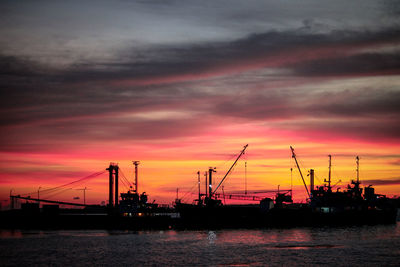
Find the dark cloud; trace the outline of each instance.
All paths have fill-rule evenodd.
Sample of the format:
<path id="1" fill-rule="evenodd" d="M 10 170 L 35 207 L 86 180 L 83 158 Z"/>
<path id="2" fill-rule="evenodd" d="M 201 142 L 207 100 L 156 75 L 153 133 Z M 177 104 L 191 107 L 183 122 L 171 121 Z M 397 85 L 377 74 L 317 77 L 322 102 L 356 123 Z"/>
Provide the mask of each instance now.
<path id="1" fill-rule="evenodd" d="M 260 66 L 284 67 L 302 75 L 339 75 L 366 72 L 399 71 L 399 57 L 385 54 L 368 54 L 346 57 L 346 46 L 364 46 L 370 43 L 379 43 L 400 41 L 400 32 L 394 29 L 380 32 L 355 32 L 337 31 L 326 34 L 297 33 L 293 31 L 281 32 L 269 32 L 262 34 L 253 34 L 246 38 L 230 42 L 221 42 L 192 45 L 158 45 L 134 52 L 122 52 L 114 62 L 76 64 L 64 69 L 53 69 L 28 59 L 8 56 L 1 56 L 0 66 L 2 109 L 21 107 L 25 108 L 36 107 L 47 109 L 47 105 L 68 105 L 66 114 L 81 113 L 106 112 L 117 107 L 109 105 L 116 101 L 121 108 L 120 102 L 129 98 L 138 105 L 137 101 L 144 92 L 166 89 L 152 86 L 135 86 L 135 82 L 145 82 L 151 84 L 163 83 L 163 79 L 170 77 L 172 82 L 181 82 L 180 77 L 186 74 L 201 80 L 204 75 L 218 76 L 231 72 L 243 71 L 255 62 Z M 323 55 L 317 60 L 302 58 L 304 54 L 312 54 L 318 49 L 337 46 L 336 59 L 329 55 Z M 125 86 L 117 83 L 125 80 L 134 84 Z M 168 87 L 169 92 L 174 95 L 177 91 Z M 3 118 L 10 118 L 7 113 Z M 101 104 L 101 109 L 95 104 Z"/>
<path id="2" fill-rule="evenodd" d="M 19 133 L 21 125 L 26 125 L 31 132 L 29 139 L 34 140 L 36 135 L 49 139 L 98 138 L 103 140 L 115 137 L 124 138 L 154 139 L 195 134 L 201 128 L 195 117 L 180 119 L 171 118 L 157 121 L 115 120 L 109 119 L 125 111 L 134 114 L 149 111 L 182 110 L 197 111 L 203 114 L 212 114 L 217 118 L 243 118 L 242 122 L 256 120 L 260 121 L 283 120 L 306 117 L 329 117 L 350 118 L 356 116 L 374 116 L 373 124 L 353 123 L 310 125 L 296 124 L 292 127 L 303 127 L 317 130 L 323 128 L 335 132 L 340 130 L 362 136 L 369 135 L 399 137 L 398 119 L 375 121 L 376 116 L 395 116 L 399 114 L 400 95 L 397 91 L 381 88 L 375 90 L 316 93 L 312 91 L 272 88 L 255 92 L 243 87 L 239 96 L 228 88 L 232 83 L 247 85 L 233 74 L 212 90 L 204 91 L 199 80 L 212 77 L 218 77 L 247 70 L 256 64 L 256 68 L 269 67 L 280 67 L 294 70 L 296 75 L 300 73 L 299 69 L 303 67 L 303 74 L 311 75 L 342 72 L 342 65 L 350 66 L 344 69 L 360 71 L 397 70 L 399 58 L 377 53 L 346 57 L 346 49 L 358 49 L 377 44 L 388 44 L 400 41 L 398 29 L 387 29 L 379 32 L 358 31 L 333 31 L 323 34 L 300 31 L 272 31 L 261 34 L 253 34 L 240 40 L 197 44 L 167 45 L 154 45 L 142 50 L 134 49 L 119 52 L 117 60 L 100 63 L 75 64 L 66 68 L 52 68 L 26 58 L 11 56 L 2 56 L 0 62 L 0 92 L 1 96 L 0 123 L 4 127 L 0 138 L 6 151 L 16 144 L 25 144 L 23 134 Z M 123 81 L 149 81 L 149 85 L 124 85 Z M 158 82 L 158 78 L 173 77 L 169 83 Z M 178 79 L 183 75 L 190 75 L 195 81 L 188 79 Z M 328 49 L 328 53 L 320 53 L 321 49 Z M 328 64 L 327 58 L 331 59 L 332 67 Z M 36 148 L 35 141 L 32 146 Z"/>
<path id="3" fill-rule="evenodd" d="M 322 59 L 298 63 L 291 66 L 295 73 L 302 76 L 355 76 L 365 74 L 365 75 L 390 74 L 400 74 L 400 55 L 391 53 L 380 54 L 378 53 L 365 53 L 363 54 L 354 55 L 346 57 L 345 56 L 337 58 Z"/>
<path id="4" fill-rule="evenodd" d="M 133 48 L 120 53 L 114 61 L 79 63 L 73 65 L 62 71 L 50 71 L 42 72 L 42 78 L 52 82 L 72 83 L 76 82 L 115 81 L 126 79 L 133 80 L 154 79 L 156 84 L 158 77 L 179 76 L 187 74 L 200 76 L 205 73 L 222 74 L 218 72 L 234 67 L 239 68 L 255 61 L 266 66 L 293 67 L 301 73 L 306 74 L 318 74 L 318 70 L 325 75 L 324 71 L 329 72 L 326 65 L 330 64 L 328 60 L 324 61 L 323 57 L 331 59 L 333 55 L 322 55 L 321 61 L 315 61 L 309 66 L 296 62 L 302 59 L 308 61 L 314 52 L 318 58 L 318 51 L 322 48 L 336 49 L 334 52 L 336 57 L 342 57 L 346 54 L 348 49 L 353 49 L 358 46 L 367 46 L 371 44 L 399 42 L 400 31 L 396 29 L 389 29 L 378 32 L 358 31 L 334 31 L 324 34 L 290 31 L 278 32 L 272 31 L 261 34 L 253 34 L 245 38 L 226 42 L 209 42 L 201 44 L 163 45 L 154 45 L 144 49 Z M 381 69 L 385 70 L 398 68 L 398 57 L 376 54 L 370 54 L 342 59 L 332 59 L 331 69 L 339 69 L 344 65 L 349 66 L 342 72 L 347 72 L 356 65 L 367 70 Z M 37 64 L 12 57 L 2 57 L 2 75 L 11 75 L 28 76 L 37 74 Z M 377 62 L 381 62 L 374 69 L 372 65 Z M 299 60 L 292 57 L 297 56 Z"/>
<path id="5" fill-rule="evenodd" d="M 42 76 L 45 74 L 43 66 L 36 62 L 28 59 L 20 58 L 16 56 L 10 56 L 0 55 L 0 74 L 3 78 L 7 78 L 18 77 L 25 78 Z"/>
<path id="6" fill-rule="evenodd" d="M 5 128 L 8 133 L 1 135 L 2 139 L 0 146 L 2 151 L 28 151 L 32 152 L 45 151 L 68 151 L 73 150 L 80 146 L 82 150 L 93 141 L 106 143 L 115 141 L 130 144 L 135 142 L 177 139 L 188 136 L 195 136 L 200 135 L 208 131 L 208 128 L 202 127 L 208 122 L 208 117 L 197 117 L 190 119 L 167 118 L 163 119 L 153 119 L 149 120 L 137 118 L 120 118 L 117 116 L 109 117 L 76 119 L 69 121 L 57 121 L 46 123 L 34 124 L 30 126 L 10 127 Z"/>
<path id="7" fill-rule="evenodd" d="M 331 59 L 333 55 L 325 55 L 321 57 L 330 59 L 315 61 L 309 65 L 299 62 L 290 56 L 297 56 L 301 58 L 306 54 L 318 53 L 318 49 L 338 47 L 334 52 L 336 56 L 343 57 L 352 46 L 364 46 L 372 44 L 400 42 L 400 31 L 396 29 L 389 29 L 378 32 L 333 31 L 327 34 L 321 34 L 291 31 L 279 32 L 272 31 L 261 34 L 254 34 L 242 39 L 226 42 L 211 42 L 200 44 L 162 45 L 154 45 L 144 49 L 133 48 L 130 53 L 128 49 L 120 53 L 116 60 L 101 63 L 97 62 L 79 63 L 73 65 L 63 71 L 50 71 L 42 72 L 42 78 L 55 82 L 71 83 L 76 82 L 110 81 L 115 80 L 128 79 L 132 81 L 188 74 L 197 75 L 216 72 L 234 66 L 240 69 L 240 64 L 248 64 L 255 61 L 263 63 L 267 66 L 293 66 L 300 74 L 325 75 L 336 69 L 338 73 L 348 73 L 355 65 L 365 71 L 398 69 L 398 56 L 394 57 L 389 55 L 370 54 L 341 59 Z M 38 64 L 13 57 L 2 56 L 2 75 L 25 76 L 37 75 Z M 373 63 L 379 62 L 377 66 L 373 67 Z M 300 54 L 293 53 L 301 50 Z"/>
<path id="8" fill-rule="evenodd" d="M 365 85 L 365 87 L 358 90 L 346 90 L 339 92 L 325 92 L 318 96 L 305 108 L 311 113 L 318 114 L 318 116 L 332 116 L 332 115 L 346 118 L 357 117 L 367 117 L 383 115 L 396 120 L 400 115 L 400 107 L 398 104 L 400 100 L 400 92 L 393 89 L 377 88 L 372 89 Z"/>
<path id="9" fill-rule="evenodd" d="M 321 118 L 341 118 L 345 119 L 358 118 L 369 118 L 376 121 L 379 116 L 386 116 L 383 121 L 387 120 L 388 123 L 394 123 L 390 120 L 398 121 L 400 114 L 400 92 L 391 89 L 387 90 L 383 88 L 360 88 L 362 89 L 351 90 L 312 92 L 312 90 L 306 92 L 302 90 L 295 91 L 291 90 L 273 89 L 269 89 L 267 93 L 264 92 L 245 95 L 239 97 L 235 96 L 228 98 L 216 105 L 215 113 L 224 116 L 240 117 L 255 120 L 284 120 L 294 118 L 310 117 Z"/>
<path id="10" fill-rule="evenodd" d="M 256 120 L 287 119 L 301 115 L 296 112 L 295 107 L 291 106 L 291 100 L 284 94 L 280 94 L 272 89 L 268 95 L 256 94 L 249 95 L 228 97 L 216 105 L 214 110 L 215 114 L 222 116 L 240 117 L 245 119 Z"/>
<path id="11" fill-rule="evenodd" d="M 348 139 L 346 140 L 364 140 L 375 143 L 398 142 L 400 135 L 400 125 L 398 120 L 373 119 L 369 120 L 350 120 L 343 119 L 341 120 L 311 121 L 297 121 L 278 125 L 283 129 L 286 129 L 305 137 L 309 140 L 315 141 L 315 142 L 323 140 L 328 141 Z"/>
<path id="12" fill-rule="evenodd" d="M 211 75 L 220 75 L 230 69 L 246 69 L 246 65 L 255 63 L 269 67 L 286 67 L 298 70 L 300 74 L 318 75 L 318 69 L 321 75 L 328 75 L 330 69 L 335 70 L 340 74 L 347 73 L 356 66 L 355 71 L 394 70 L 398 71 L 399 63 L 398 56 L 394 57 L 389 55 L 371 54 L 350 57 L 346 57 L 348 50 L 352 50 L 379 44 L 391 43 L 400 41 L 400 31 L 396 29 L 387 29 L 379 32 L 357 31 L 333 31 L 327 34 L 291 31 L 279 32 L 272 31 L 261 34 L 253 34 L 245 38 L 227 42 L 209 42 L 204 44 L 166 45 L 156 45 L 143 50 L 134 49 L 130 52 L 123 52 L 115 62 L 107 62 L 94 64 L 76 64 L 60 77 L 68 81 L 96 81 L 128 79 L 132 81 L 189 74 L 201 77 L 205 73 L 211 73 Z M 315 58 L 321 57 L 320 61 L 312 61 L 315 65 L 311 64 L 302 66 L 303 61 L 307 62 Z M 329 53 L 319 55 L 321 49 L 328 49 Z M 348 64 L 343 70 L 339 67 Z M 332 66 L 329 67 L 329 63 L 332 58 Z M 373 63 L 380 62 L 374 68 Z"/>

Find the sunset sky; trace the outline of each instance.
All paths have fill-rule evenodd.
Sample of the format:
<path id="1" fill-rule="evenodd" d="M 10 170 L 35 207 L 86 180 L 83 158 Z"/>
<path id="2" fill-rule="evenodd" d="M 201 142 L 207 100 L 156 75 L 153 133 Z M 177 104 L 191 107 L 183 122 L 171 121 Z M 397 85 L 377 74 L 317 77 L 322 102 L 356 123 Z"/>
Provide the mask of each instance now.
<path id="1" fill-rule="evenodd" d="M 294 146 L 305 176 L 309 168 L 314 168 L 317 176 L 316 185 L 322 184 L 328 173 L 328 154 L 332 154 L 333 182 L 343 189 L 356 175 L 355 156 L 360 156 L 360 178 L 364 185 L 374 184 L 378 193 L 390 196 L 400 195 L 400 3 L 396 1 L 180 1 L 0 1 L 0 88 L 1 94 L 0 117 L 0 197 L 4 208 L 10 193 L 21 194 L 42 190 L 68 183 L 106 169 L 111 161 L 118 163 L 127 179 L 133 181 L 133 160 L 139 160 L 139 191 L 146 191 L 152 201 L 169 204 L 176 198 L 176 191 L 189 202 L 196 197 L 197 171 L 203 173 L 210 167 L 218 167 L 214 178 L 219 182 L 245 144 L 250 145 L 224 185 L 225 193 L 245 191 L 245 164 L 247 160 L 247 187 L 249 192 L 276 189 L 290 189 L 292 168 L 295 201 L 305 201 L 306 194 L 288 147 Z M 97 204 L 107 200 L 108 177 L 105 173 L 51 198 L 82 203 L 82 188 L 87 187 L 87 202 Z"/>

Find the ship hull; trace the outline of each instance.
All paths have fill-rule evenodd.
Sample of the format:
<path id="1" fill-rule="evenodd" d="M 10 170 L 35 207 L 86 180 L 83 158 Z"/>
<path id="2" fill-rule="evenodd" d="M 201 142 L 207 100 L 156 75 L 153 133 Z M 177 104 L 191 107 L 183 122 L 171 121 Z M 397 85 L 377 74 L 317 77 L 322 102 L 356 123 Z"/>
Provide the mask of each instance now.
<path id="1" fill-rule="evenodd" d="M 377 210 L 353 210 L 337 212 L 331 212 L 325 213 L 313 210 L 309 207 L 294 207 L 273 208 L 267 211 L 262 211 L 258 205 L 230 206 L 209 207 L 184 204 L 176 208 L 181 217 L 177 228 L 255 228 L 278 227 L 318 226 L 353 225 L 358 225 L 389 224 L 396 223 L 397 209 Z"/>

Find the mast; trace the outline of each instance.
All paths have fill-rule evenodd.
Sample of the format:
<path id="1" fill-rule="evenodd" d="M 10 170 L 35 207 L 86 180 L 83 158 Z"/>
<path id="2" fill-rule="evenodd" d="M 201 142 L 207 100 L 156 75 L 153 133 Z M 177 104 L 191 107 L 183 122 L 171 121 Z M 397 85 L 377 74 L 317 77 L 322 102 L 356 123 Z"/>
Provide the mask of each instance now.
<path id="1" fill-rule="evenodd" d="M 329 178 L 328 183 L 328 188 L 331 188 L 331 157 L 333 156 L 329 155 L 328 154 L 329 158 L 329 175 L 328 180 Z"/>
<path id="2" fill-rule="evenodd" d="M 310 169 L 309 173 L 310 177 L 310 189 L 311 195 L 314 190 L 314 169 Z"/>
<path id="3" fill-rule="evenodd" d="M 208 188 L 207 181 L 207 170 L 204 174 L 205 178 L 205 197 L 207 197 Z"/>
<path id="4" fill-rule="evenodd" d="M 138 194 L 139 194 L 138 187 L 138 166 L 140 162 L 141 161 L 133 161 L 133 163 L 135 167 L 135 189 L 134 191 Z"/>
<path id="5" fill-rule="evenodd" d="M 119 173 L 119 169 L 118 165 L 116 165 L 114 166 L 114 170 L 115 186 L 114 184 L 115 190 L 115 200 L 114 204 L 115 208 L 118 208 L 119 204 Z"/>
<path id="6" fill-rule="evenodd" d="M 237 162 L 240 158 L 245 152 L 245 151 L 248 146 L 248 144 L 246 144 L 243 149 L 238 156 L 228 171 L 223 178 L 214 191 L 214 193 L 217 191 L 220 186 L 224 181 L 231 171 L 236 164 Z"/>
<path id="7" fill-rule="evenodd" d="M 201 198 L 200 185 L 200 171 L 197 172 L 198 176 L 198 197 L 199 203 Z"/>
<path id="8" fill-rule="evenodd" d="M 329 168 L 328 183 L 328 191 L 331 191 L 331 155 L 328 155 L 329 159 Z"/>
<path id="9" fill-rule="evenodd" d="M 290 146 L 290 148 L 292 152 L 292 158 L 294 158 L 296 165 L 298 169 L 304 185 L 307 193 L 308 197 L 310 197 L 310 194 L 306 184 L 300 168 L 297 160 L 296 155 L 294 152 L 294 150 L 292 146 Z"/>
<path id="10" fill-rule="evenodd" d="M 113 173 L 114 167 L 112 163 L 110 163 L 109 168 L 105 169 L 109 171 L 109 207 L 110 209 L 113 208 L 114 204 L 113 188 L 114 186 L 114 178 Z"/>
<path id="11" fill-rule="evenodd" d="M 119 203 L 118 188 L 118 173 L 119 169 L 118 164 L 114 163 L 111 162 L 109 166 L 110 167 L 105 170 L 109 171 L 109 206 L 110 210 L 115 207 L 116 208 L 117 207 Z M 115 196 L 113 190 L 113 189 L 115 189 Z"/>
<path id="12" fill-rule="evenodd" d="M 209 168 L 209 198 L 212 198 L 213 193 L 212 188 L 212 173 L 217 171 L 215 171 L 215 166 L 214 168 L 210 167 Z"/>

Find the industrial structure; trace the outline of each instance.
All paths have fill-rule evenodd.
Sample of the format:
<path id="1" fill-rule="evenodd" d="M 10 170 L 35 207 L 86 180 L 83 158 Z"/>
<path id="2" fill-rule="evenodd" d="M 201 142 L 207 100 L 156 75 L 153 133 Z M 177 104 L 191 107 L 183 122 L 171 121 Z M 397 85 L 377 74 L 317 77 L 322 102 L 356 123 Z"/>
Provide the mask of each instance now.
<path id="1" fill-rule="evenodd" d="M 193 203 L 185 203 L 178 197 L 178 188 L 174 209 L 154 203 L 149 203 L 146 192 L 139 193 L 139 184 L 138 171 L 139 161 L 132 161 L 134 168 L 134 177 L 133 182 L 128 181 L 117 163 L 112 163 L 104 170 L 63 185 L 48 189 L 39 187 L 37 191 L 22 195 L 17 195 L 10 193 L 10 204 L 12 211 L 0 213 L 0 226 L 14 227 L 18 226 L 29 227 L 33 224 L 37 227 L 54 227 L 112 228 L 127 229 L 158 228 L 168 229 L 172 227 L 181 228 L 205 228 L 289 226 L 329 224 L 337 224 L 392 223 L 396 221 L 397 204 L 386 196 L 375 193 L 375 189 L 370 185 L 362 188 L 359 175 L 359 156 L 356 157 L 356 179 L 351 181 L 345 190 L 333 189 L 337 184 L 332 185 L 332 156 L 328 155 L 328 176 L 323 185 L 315 185 L 315 172 L 313 168 L 308 171 L 309 181 L 308 185 L 301 169 L 293 147 L 290 147 L 291 155 L 298 170 L 307 195 L 307 203 L 292 203 L 293 190 L 281 190 L 278 184 L 278 190 L 255 191 L 249 193 L 247 189 L 247 163 L 245 163 L 245 188 L 244 193 L 225 193 L 223 185 L 249 146 L 245 145 L 219 182 L 215 184 L 216 167 L 209 167 L 204 174 L 205 188 L 202 194 L 201 172 L 197 171 L 197 179 L 198 195 Z M 68 191 L 78 184 L 100 176 L 108 171 L 108 203 L 104 205 L 91 205 L 86 203 L 86 187 L 76 190 L 83 190 L 83 203 L 77 203 L 52 200 L 44 197 Z M 233 200 L 250 201 L 255 204 L 226 204 L 226 200 Z M 20 210 L 15 209 L 16 200 L 23 200 Z M 59 205 L 80 207 L 78 209 L 61 209 Z M 128 185 L 128 190 L 120 193 L 120 181 L 124 186 Z"/>

